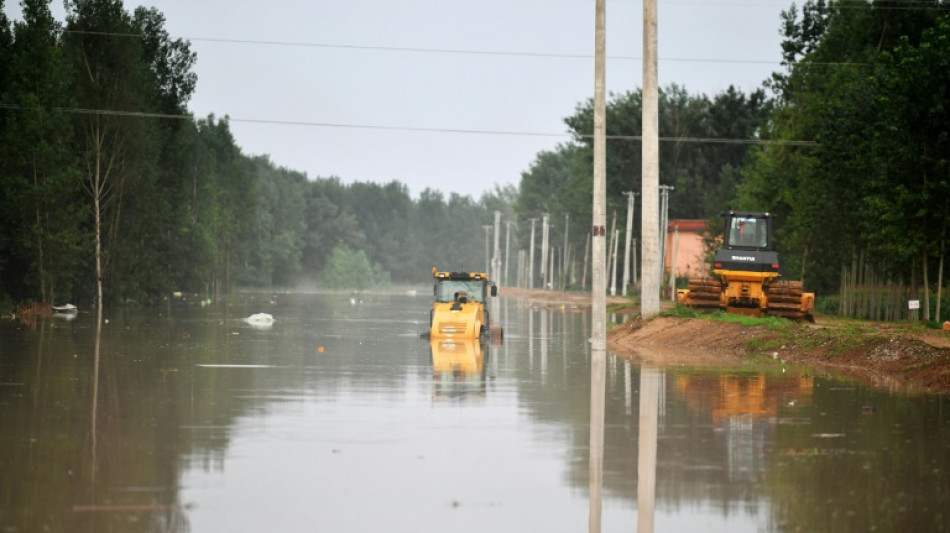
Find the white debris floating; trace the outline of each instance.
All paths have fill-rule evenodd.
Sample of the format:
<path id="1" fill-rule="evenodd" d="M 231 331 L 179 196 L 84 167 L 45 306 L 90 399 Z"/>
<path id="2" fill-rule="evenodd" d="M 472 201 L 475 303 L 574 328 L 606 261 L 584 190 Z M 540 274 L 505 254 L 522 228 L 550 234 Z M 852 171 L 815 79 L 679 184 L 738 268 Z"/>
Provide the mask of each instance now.
<path id="1" fill-rule="evenodd" d="M 267 313 L 256 313 L 246 318 L 245 321 L 249 324 L 255 326 L 271 326 L 274 322 L 274 317 Z"/>

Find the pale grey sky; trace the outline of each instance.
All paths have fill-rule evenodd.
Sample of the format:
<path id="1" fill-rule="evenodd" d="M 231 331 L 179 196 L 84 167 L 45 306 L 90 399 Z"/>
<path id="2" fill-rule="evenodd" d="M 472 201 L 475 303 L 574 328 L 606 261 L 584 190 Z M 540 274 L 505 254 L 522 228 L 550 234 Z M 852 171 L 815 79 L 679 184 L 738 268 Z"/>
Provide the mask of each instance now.
<path id="1" fill-rule="evenodd" d="M 153 6 L 165 14 L 171 36 L 188 39 L 197 56 L 198 87 L 189 106 L 196 116 L 230 116 L 236 141 L 246 154 L 269 154 L 273 163 L 307 173 L 310 178 L 336 176 L 345 181 L 404 182 L 414 197 L 426 187 L 478 197 L 495 185 L 517 184 L 538 153 L 568 139 L 563 119 L 593 93 L 594 0 L 271 0 L 267 2 L 224 0 L 154 0 L 140 4 Z M 659 0 L 659 79 L 662 87 L 677 82 L 691 93 L 716 94 L 732 84 L 746 92 L 756 89 L 780 65 L 779 13 L 791 5 L 791 0 Z M 638 0 L 607 0 L 607 89 L 618 94 L 641 86 L 642 3 Z M 7 0 L 7 12 L 17 18 L 19 2 Z M 62 4 L 53 0 L 54 13 L 62 21 Z M 125 2 L 130 12 L 139 2 Z"/>

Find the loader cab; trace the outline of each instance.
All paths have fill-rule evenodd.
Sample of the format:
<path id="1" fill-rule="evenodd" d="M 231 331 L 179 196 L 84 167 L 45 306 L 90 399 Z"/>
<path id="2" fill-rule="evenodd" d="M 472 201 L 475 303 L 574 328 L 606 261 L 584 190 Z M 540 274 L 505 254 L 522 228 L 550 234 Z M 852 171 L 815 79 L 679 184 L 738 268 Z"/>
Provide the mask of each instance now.
<path id="1" fill-rule="evenodd" d="M 772 251 L 772 221 L 773 215 L 769 213 L 758 213 L 730 211 L 725 213 L 725 248 L 729 250 Z"/>
<path id="2" fill-rule="evenodd" d="M 434 294 L 436 302 L 461 304 L 473 302 L 485 303 L 489 296 L 497 295 L 497 288 L 485 278 L 475 277 L 468 274 L 451 273 L 448 277 L 438 278 L 434 286 Z"/>
<path id="3" fill-rule="evenodd" d="M 488 306 L 488 299 L 497 295 L 497 287 L 489 278 L 487 273 L 473 272 L 442 272 L 433 268 L 435 283 L 433 287 L 434 301 L 430 316 L 430 338 L 478 338 L 486 334 L 490 335 L 491 322 Z"/>

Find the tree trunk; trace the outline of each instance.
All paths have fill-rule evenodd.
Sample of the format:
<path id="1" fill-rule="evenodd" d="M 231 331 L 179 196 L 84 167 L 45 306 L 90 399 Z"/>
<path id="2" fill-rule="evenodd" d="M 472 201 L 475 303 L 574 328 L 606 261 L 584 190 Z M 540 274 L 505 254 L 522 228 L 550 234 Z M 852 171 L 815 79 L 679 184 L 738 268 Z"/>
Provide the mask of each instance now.
<path id="1" fill-rule="evenodd" d="M 930 309 L 929 305 L 930 301 L 929 294 L 928 264 L 926 252 L 923 256 L 923 283 L 924 287 L 923 296 L 923 318 L 925 322 L 929 322 L 930 318 Z"/>
<path id="2" fill-rule="evenodd" d="M 102 264 L 101 257 L 102 253 L 101 226 L 101 193 L 102 189 L 101 168 L 101 146 L 99 142 L 98 132 L 97 131 L 96 141 L 95 168 L 93 178 L 93 193 L 94 215 L 95 237 L 95 268 L 97 299 L 98 316 L 102 316 L 103 297 L 102 276 Z"/>
<path id="3" fill-rule="evenodd" d="M 943 283 L 944 254 L 945 250 L 945 240 L 941 240 L 941 249 L 938 270 L 937 286 L 936 313 L 935 319 L 939 326 L 941 319 L 942 291 Z"/>
<path id="4" fill-rule="evenodd" d="M 48 302 L 47 295 L 46 276 L 44 270 L 44 266 L 45 262 L 43 244 L 43 229 L 41 207 L 41 197 L 38 174 L 36 168 L 35 155 L 32 166 L 34 184 L 36 225 L 35 232 L 37 251 L 37 267 L 40 284 L 41 301 Z"/>
<path id="5" fill-rule="evenodd" d="M 801 282 L 803 287 L 807 286 L 806 285 L 806 266 L 808 254 L 808 245 L 806 244 L 803 248 L 802 260 L 801 271 Z"/>

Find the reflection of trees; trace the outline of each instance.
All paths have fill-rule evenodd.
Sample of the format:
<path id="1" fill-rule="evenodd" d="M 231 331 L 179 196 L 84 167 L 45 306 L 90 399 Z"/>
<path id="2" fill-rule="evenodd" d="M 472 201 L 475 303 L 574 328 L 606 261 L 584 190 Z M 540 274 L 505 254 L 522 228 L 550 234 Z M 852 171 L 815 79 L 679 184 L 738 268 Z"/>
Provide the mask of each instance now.
<path id="1" fill-rule="evenodd" d="M 115 317 L 100 333 L 99 370 L 96 365 L 95 318 L 83 315 L 71 322 L 40 320 L 35 333 L 8 322 L 0 322 L 0 336 L 4 357 L 0 358 L 0 466 L 0 531 L 183 531 L 189 528 L 179 497 L 180 473 L 189 468 L 222 469 L 233 426 L 241 416 L 266 410 L 271 402 L 246 392 L 261 388 L 261 375 L 280 380 L 269 389 L 287 387 L 299 390 L 310 388 L 332 390 L 366 378 L 365 373 L 378 372 L 374 367 L 318 386 L 307 382 L 306 372 L 256 373 L 252 371 L 197 368 L 198 363 L 251 362 L 278 354 L 282 363 L 300 367 L 312 361 L 313 351 L 301 349 L 315 333 L 299 323 L 299 335 L 281 335 L 280 330 L 258 332 L 238 327 L 209 311 L 169 307 L 175 321 L 157 320 L 150 312 Z M 311 307 L 299 313 L 334 324 L 324 304 L 305 304 Z M 372 308 L 351 312 L 351 319 L 362 320 L 374 313 Z M 328 345 L 329 359 L 345 350 Z M 340 341 L 355 344 L 356 339 Z"/>
<path id="2" fill-rule="evenodd" d="M 950 456 L 947 445 L 950 440 L 950 406 L 946 397 L 904 397 L 860 389 L 840 389 L 820 383 L 815 387 L 814 404 L 796 415 L 810 419 L 810 425 L 779 425 L 774 438 L 774 451 L 770 456 L 766 489 L 773 502 L 775 525 L 782 530 L 801 531 L 937 531 L 947 530 L 950 505 Z M 822 410 L 821 405 L 834 405 L 838 408 Z"/>

